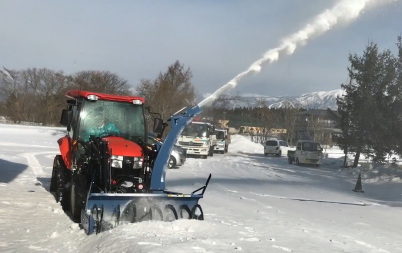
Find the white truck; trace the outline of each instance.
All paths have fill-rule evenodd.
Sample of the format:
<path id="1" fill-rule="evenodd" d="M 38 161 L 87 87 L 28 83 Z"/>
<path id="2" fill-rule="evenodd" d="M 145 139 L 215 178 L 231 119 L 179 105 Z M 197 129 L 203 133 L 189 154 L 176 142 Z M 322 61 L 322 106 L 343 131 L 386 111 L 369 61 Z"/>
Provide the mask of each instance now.
<path id="1" fill-rule="evenodd" d="M 323 156 L 322 148 L 321 147 L 320 143 L 314 141 L 308 140 L 299 140 L 297 144 L 296 149 L 295 151 L 289 150 L 288 153 L 288 158 L 289 164 L 293 164 L 291 163 L 294 162 L 298 165 L 305 164 L 309 164 L 314 165 L 318 167 L 321 163 Z"/>
<path id="2" fill-rule="evenodd" d="M 210 123 L 206 122 L 192 122 L 186 126 L 183 130 L 177 141 L 177 145 L 187 150 L 187 155 L 192 156 L 200 156 L 205 159 L 209 156 L 213 156 L 214 152 L 214 148 L 217 144 L 214 126 Z"/>
<path id="3" fill-rule="evenodd" d="M 216 138 L 217 140 L 217 144 L 214 149 L 215 152 L 218 152 L 223 154 L 227 152 L 228 152 L 228 147 L 231 141 L 230 135 L 229 133 L 229 129 L 215 129 Z"/>

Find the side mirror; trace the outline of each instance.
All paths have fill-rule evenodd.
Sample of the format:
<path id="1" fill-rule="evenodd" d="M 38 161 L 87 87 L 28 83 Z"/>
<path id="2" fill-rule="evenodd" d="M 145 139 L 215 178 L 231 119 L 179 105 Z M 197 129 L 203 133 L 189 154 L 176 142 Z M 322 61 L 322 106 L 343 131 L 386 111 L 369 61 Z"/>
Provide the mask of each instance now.
<path id="1" fill-rule="evenodd" d="M 164 130 L 164 125 L 165 125 L 162 119 L 160 118 L 156 118 L 154 119 L 153 132 L 154 132 L 158 134 L 162 134 Z"/>
<path id="2" fill-rule="evenodd" d="M 61 118 L 60 120 L 60 124 L 67 127 L 69 131 L 70 126 L 70 123 L 72 119 L 72 111 L 67 109 L 63 109 L 62 112 Z"/>

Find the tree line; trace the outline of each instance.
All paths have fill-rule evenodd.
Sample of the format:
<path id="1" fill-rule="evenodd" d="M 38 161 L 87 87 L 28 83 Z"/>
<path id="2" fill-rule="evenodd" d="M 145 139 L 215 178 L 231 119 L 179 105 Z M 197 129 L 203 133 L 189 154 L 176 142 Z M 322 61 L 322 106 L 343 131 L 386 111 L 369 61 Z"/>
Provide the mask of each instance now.
<path id="1" fill-rule="evenodd" d="M 173 113 L 186 105 L 194 103 L 195 97 L 195 92 L 194 87 L 191 81 L 192 74 L 190 68 L 186 68 L 178 60 L 171 65 L 165 73 L 160 73 L 155 80 L 151 80 L 143 79 L 135 89 L 127 83 L 128 81 L 109 71 L 81 71 L 71 75 L 66 75 L 61 71 L 56 71 L 45 68 L 39 69 L 35 68 L 23 70 L 11 70 L 4 67 L 0 71 L 0 115 L 12 122 L 17 123 L 25 122 L 38 123 L 45 125 L 59 125 L 60 116 L 61 110 L 66 107 L 66 99 L 65 95 L 68 90 L 77 89 L 112 94 L 141 96 L 145 97 L 147 107 L 151 106 L 153 111 L 161 113 L 161 115 L 165 120 Z"/>
<path id="2" fill-rule="evenodd" d="M 219 120 L 228 120 L 228 126 L 238 129 L 241 134 L 251 130 L 243 128 L 246 126 L 258 128 L 258 131 L 247 132 L 256 135 L 260 138 L 256 141 L 262 143 L 267 139 L 273 137 L 275 134 L 270 131 L 273 129 L 286 129 L 284 133 L 279 134 L 279 137 L 290 142 L 295 142 L 295 130 L 299 123 L 299 119 L 298 115 L 306 109 L 290 107 L 275 108 L 271 108 L 262 101 L 258 106 L 252 107 L 242 107 L 230 108 L 224 103 L 219 102 L 222 100 L 226 101 L 230 96 L 225 95 L 224 97 L 218 97 L 214 106 L 205 109 L 207 117 L 211 118 L 216 125 L 219 125 Z M 241 100 L 241 97 L 233 96 L 233 100 Z"/>

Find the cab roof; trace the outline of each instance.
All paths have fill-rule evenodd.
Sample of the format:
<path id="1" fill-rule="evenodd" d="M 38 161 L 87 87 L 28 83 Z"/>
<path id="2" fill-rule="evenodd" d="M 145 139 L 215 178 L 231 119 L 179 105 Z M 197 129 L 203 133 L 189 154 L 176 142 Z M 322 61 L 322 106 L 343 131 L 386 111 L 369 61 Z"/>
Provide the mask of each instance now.
<path id="1" fill-rule="evenodd" d="M 133 100 L 141 100 L 143 105 L 145 103 L 145 99 L 143 97 L 131 96 L 127 96 L 110 94 L 100 93 L 88 91 L 78 90 L 71 90 L 66 93 L 66 96 L 71 98 L 76 99 L 80 97 L 87 98 L 89 94 L 90 95 L 94 95 L 97 96 L 99 100 L 105 100 L 112 101 L 125 102 L 132 103 Z"/>

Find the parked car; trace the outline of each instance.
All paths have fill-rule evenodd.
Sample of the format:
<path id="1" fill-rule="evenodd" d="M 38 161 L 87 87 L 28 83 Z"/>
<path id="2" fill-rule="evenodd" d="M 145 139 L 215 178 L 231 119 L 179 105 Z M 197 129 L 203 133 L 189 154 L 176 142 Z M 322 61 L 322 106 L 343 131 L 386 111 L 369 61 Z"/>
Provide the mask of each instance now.
<path id="1" fill-rule="evenodd" d="M 183 165 L 186 160 L 187 155 L 185 149 L 179 146 L 175 145 L 172 150 L 170 156 L 168 163 L 168 167 L 169 169 Z M 148 143 L 153 145 L 157 143 L 160 145 L 163 145 L 163 140 L 152 135 L 148 135 L 147 143 L 148 141 Z"/>
<path id="2" fill-rule="evenodd" d="M 323 159 L 323 154 L 322 149 L 320 143 L 314 141 L 308 140 L 299 140 L 297 144 L 296 149 L 295 151 L 289 151 L 288 154 L 288 158 L 289 164 L 293 164 L 291 163 L 294 162 L 298 165 L 303 164 L 310 164 L 314 165 L 318 167 L 321 163 L 322 157 Z"/>
<path id="3" fill-rule="evenodd" d="M 183 148 L 175 144 L 172 150 L 168 164 L 168 167 L 171 168 L 179 166 L 182 166 L 186 160 L 187 154 L 186 149 Z"/>
<path id="4" fill-rule="evenodd" d="M 267 156 L 271 154 L 271 155 L 275 155 L 279 157 L 283 155 L 287 155 L 289 149 L 291 149 L 286 141 L 275 139 L 270 139 L 266 141 L 264 145 L 264 155 Z"/>

